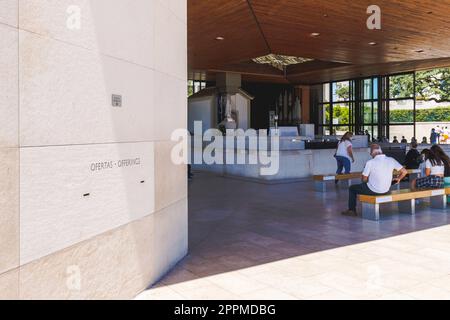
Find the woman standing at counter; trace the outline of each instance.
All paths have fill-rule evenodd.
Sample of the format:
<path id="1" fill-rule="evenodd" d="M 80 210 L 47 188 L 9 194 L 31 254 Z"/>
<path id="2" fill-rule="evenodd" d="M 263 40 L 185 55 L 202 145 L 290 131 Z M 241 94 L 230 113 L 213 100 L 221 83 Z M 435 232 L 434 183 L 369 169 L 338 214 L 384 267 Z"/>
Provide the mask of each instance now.
<path id="1" fill-rule="evenodd" d="M 352 132 L 347 132 L 342 138 L 339 143 L 337 149 L 335 156 L 337 163 L 337 173 L 338 175 L 343 173 L 343 170 L 345 170 L 345 174 L 349 174 L 351 171 L 351 163 L 355 161 L 353 153 L 352 144 L 351 140 L 353 136 Z"/>

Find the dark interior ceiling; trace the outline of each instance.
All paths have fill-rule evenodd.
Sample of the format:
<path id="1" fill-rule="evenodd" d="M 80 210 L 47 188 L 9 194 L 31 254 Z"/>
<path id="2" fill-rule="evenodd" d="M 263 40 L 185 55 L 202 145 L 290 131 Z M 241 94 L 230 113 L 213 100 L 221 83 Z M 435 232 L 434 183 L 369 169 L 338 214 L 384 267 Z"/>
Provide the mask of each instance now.
<path id="1" fill-rule="evenodd" d="M 450 66 L 450 0 L 379 0 L 375 2 L 381 9 L 381 30 L 369 30 L 366 25 L 368 17 L 367 8 L 374 3 L 369 0 L 188 0 L 188 57 L 190 78 L 213 79 L 216 73 L 225 71 L 242 73 L 245 80 L 283 83 L 308 84 L 373 75 L 395 73 L 434 67 Z M 286 73 L 267 65 L 258 65 L 251 59 L 272 53 L 314 59 L 314 61 L 287 67 Z M 312 37 L 311 33 L 320 33 L 320 36 Z M 217 37 L 224 37 L 222 41 L 216 40 Z"/>

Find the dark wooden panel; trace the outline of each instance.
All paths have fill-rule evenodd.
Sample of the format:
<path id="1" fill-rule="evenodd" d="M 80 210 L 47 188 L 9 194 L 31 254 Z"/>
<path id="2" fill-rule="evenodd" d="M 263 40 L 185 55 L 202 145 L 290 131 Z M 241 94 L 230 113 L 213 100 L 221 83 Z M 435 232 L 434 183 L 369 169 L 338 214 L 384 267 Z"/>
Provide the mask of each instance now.
<path id="1" fill-rule="evenodd" d="M 368 64 L 397 61 L 450 57 L 450 26 L 448 19 L 450 12 L 450 0 L 430 1 L 381 0 L 374 2 L 381 7 L 382 15 L 382 30 L 369 30 L 366 26 L 367 15 L 366 11 L 368 6 L 375 3 L 371 0 L 332 0 L 276 0 L 249 0 L 252 6 L 265 36 L 272 50 L 277 53 L 300 56 L 328 61 L 344 62 L 356 64 Z M 318 32 L 322 36 L 315 38 L 309 36 L 313 32 Z M 378 42 L 376 46 L 368 45 L 371 41 Z M 416 49 L 423 49 L 424 53 L 416 53 Z"/>
<path id="2" fill-rule="evenodd" d="M 367 30 L 366 25 L 367 15 L 366 8 L 375 2 L 370 0 L 196 0 L 188 0 L 188 40 L 189 70 L 201 71 L 210 77 L 217 72 L 229 71 L 242 73 L 244 77 L 253 81 L 273 81 L 278 83 L 287 81 L 283 72 L 268 66 L 260 66 L 249 61 L 253 58 L 270 53 L 283 54 L 317 59 L 313 62 L 287 67 L 287 79 L 296 84 L 317 83 L 323 81 L 345 79 L 356 77 L 406 71 L 448 65 L 446 61 L 441 58 L 450 58 L 450 0 L 380 0 L 375 3 L 382 8 L 382 30 Z M 321 36 L 314 38 L 309 36 L 313 32 L 319 32 Z M 215 41 L 216 36 L 223 36 L 225 41 Z M 375 47 L 368 44 L 372 41 L 376 42 Z M 416 52 L 420 48 L 423 52 Z"/>
<path id="3" fill-rule="evenodd" d="M 386 75 L 411 71 L 428 69 L 440 67 L 450 67 L 450 58 L 445 58 L 443 59 L 438 59 L 422 60 L 402 62 L 379 64 L 351 66 L 347 66 L 314 71 L 295 75 L 289 75 L 288 79 L 291 83 L 300 84 L 313 84 L 331 81 L 342 80 L 380 75 Z"/>
<path id="4" fill-rule="evenodd" d="M 247 2 L 242 0 L 188 0 L 188 37 L 189 65 L 191 69 L 205 69 L 216 68 L 230 63 L 251 60 L 251 58 L 268 54 L 269 52 L 264 39 L 261 34 Z M 214 39 L 219 36 L 225 37 L 225 41 L 218 41 Z"/>

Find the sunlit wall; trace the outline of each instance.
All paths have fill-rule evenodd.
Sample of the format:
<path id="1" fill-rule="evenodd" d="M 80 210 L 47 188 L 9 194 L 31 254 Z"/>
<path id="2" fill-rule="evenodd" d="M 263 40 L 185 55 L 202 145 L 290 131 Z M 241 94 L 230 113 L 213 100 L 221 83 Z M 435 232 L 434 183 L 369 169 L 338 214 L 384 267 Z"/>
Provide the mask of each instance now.
<path id="1" fill-rule="evenodd" d="M 171 146 L 170 135 L 174 129 L 186 127 L 187 31 L 186 0 L 2 0 L 0 4 L 0 152 L 0 298 L 131 298 L 157 280 L 187 253 L 187 191 L 185 166 L 174 166 L 170 159 Z"/>

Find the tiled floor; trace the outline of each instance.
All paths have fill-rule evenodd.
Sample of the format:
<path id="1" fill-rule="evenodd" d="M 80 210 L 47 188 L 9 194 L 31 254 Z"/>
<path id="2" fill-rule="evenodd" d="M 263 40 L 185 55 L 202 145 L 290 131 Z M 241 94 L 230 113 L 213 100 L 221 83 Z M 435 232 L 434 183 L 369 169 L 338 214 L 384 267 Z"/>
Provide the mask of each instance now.
<path id="1" fill-rule="evenodd" d="M 380 223 L 342 216 L 338 213 L 346 208 L 347 190 L 343 188 L 326 194 L 314 193 L 312 183 L 307 182 L 291 184 L 268 185 L 223 178 L 206 174 L 197 174 L 189 187 L 189 212 L 190 254 L 158 284 L 141 294 L 138 299 L 364 299 L 450 299 L 450 212 L 430 210 L 424 202 L 415 217 L 405 214 L 398 214 L 393 207 L 382 208 L 383 219 Z"/>

